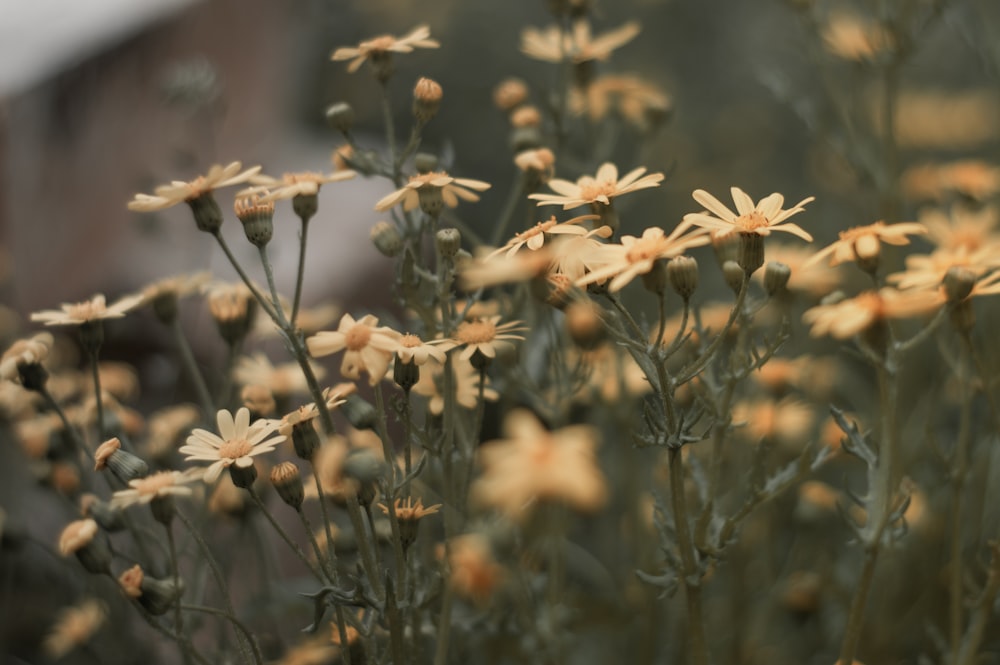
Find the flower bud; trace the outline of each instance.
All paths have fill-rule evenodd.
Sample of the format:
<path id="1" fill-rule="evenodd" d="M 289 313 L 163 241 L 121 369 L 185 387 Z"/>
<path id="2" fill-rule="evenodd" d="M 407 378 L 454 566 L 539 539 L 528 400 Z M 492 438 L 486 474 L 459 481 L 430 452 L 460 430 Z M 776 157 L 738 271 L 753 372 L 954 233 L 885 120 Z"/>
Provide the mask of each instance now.
<path id="1" fill-rule="evenodd" d="M 735 261 L 726 261 L 722 267 L 723 274 L 725 282 L 734 293 L 740 292 L 745 275 L 744 269 Z"/>
<path id="2" fill-rule="evenodd" d="M 783 263 L 772 261 L 767 263 L 764 275 L 764 284 L 765 290 L 769 296 L 773 296 L 784 291 L 786 288 L 791 275 L 791 270 L 789 266 Z"/>
<path id="3" fill-rule="evenodd" d="M 341 408 L 351 425 L 357 429 L 374 429 L 378 419 L 378 415 L 374 406 L 356 394 L 347 395 L 346 401 Z"/>
<path id="4" fill-rule="evenodd" d="M 318 196 L 315 194 L 298 194 L 292 198 L 292 203 L 293 211 L 304 223 L 309 221 L 318 211 Z"/>
<path id="5" fill-rule="evenodd" d="M 461 246 L 461 234 L 456 228 L 442 228 L 436 232 L 435 240 L 437 249 L 441 256 L 448 259 L 454 258 Z"/>
<path id="6" fill-rule="evenodd" d="M 330 105 L 326 110 L 325 114 L 327 122 L 332 128 L 345 134 L 349 132 L 353 126 L 355 118 L 355 114 L 352 106 L 346 102 L 340 102 Z"/>
<path id="7" fill-rule="evenodd" d="M 764 262 L 764 237 L 756 233 L 738 233 L 741 241 L 738 263 L 748 276 L 750 275 L 762 266 Z"/>
<path id="8" fill-rule="evenodd" d="M 425 123 L 429 121 L 437 114 L 443 94 L 440 84 L 430 78 L 422 77 L 417 82 L 413 92 L 413 113 L 418 122 Z"/>
<path id="9" fill-rule="evenodd" d="M 81 511 L 84 517 L 92 519 L 103 529 L 110 532 L 119 531 L 126 527 L 123 516 L 123 509 L 101 500 L 94 494 L 83 494 L 80 499 Z"/>
<path id="10" fill-rule="evenodd" d="M 527 100 L 529 93 L 527 85 L 523 80 L 515 78 L 510 78 L 504 80 L 494 88 L 493 95 L 494 104 L 502 111 L 508 112 L 515 108 Z"/>
<path id="11" fill-rule="evenodd" d="M 956 303 L 966 299 L 969 295 L 974 287 L 977 279 L 975 272 L 966 267 L 958 266 L 953 266 L 947 270 L 942 282 L 947 299 L 949 303 Z"/>
<path id="12" fill-rule="evenodd" d="M 686 256 L 677 256 L 667 264 L 667 272 L 670 283 L 675 292 L 682 297 L 684 301 L 688 301 L 697 288 L 699 276 L 697 262 L 694 258 Z"/>
<path id="13" fill-rule="evenodd" d="M 668 282 L 668 271 L 666 261 L 662 259 L 653 260 L 653 264 L 650 271 L 641 275 L 644 287 L 649 291 L 661 296 L 665 293 Z"/>
<path id="14" fill-rule="evenodd" d="M 403 239 L 399 231 L 395 225 L 389 222 L 383 220 L 375 224 L 372 228 L 370 233 L 370 237 L 377 250 L 385 256 L 391 258 L 396 256 L 402 251 L 403 245 Z"/>
<path id="15" fill-rule="evenodd" d="M 316 452 L 321 444 L 319 436 L 313 424 L 312 420 L 306 420 L 295 423 L 292 428 L 292 439 L 293 447 L 298 457 L 306 461 L 312 461 Z"/>
<path id="16" fill-rule="evenodd" d="M 142 581 L 141 588 L 142 595 L 138 598 L 139 602 L 150 614 L 158 616 L 165 613 L 176 604 L 177 599 L 184 594 L 184 585 L 183 580 L 165 579 L 158 579 L 145 575 Z"/>
<path id="17" fill-rule="evenodd" d="M 92 519 L 85 519 L 72 522 L 65 527 L 60 535 L 59 544 L 60 553 L 64 556 L 75 554 L 83 566 L 91 573 L 102 574 L 109 572 L 112 556 L 107 536 L 100 530 L 96 522 Z"/>
<path id="18" fill-rule="evenodd" d="M 237 198 L 234 204 L 234 212 L 243 225 L 244 231 L 248 241 L 259 248 L 265 247 L 270 241 L 273 235 L 273 218 L 275 206 L 273 201 L 262 202 L 260 195 L 251 195 Z"/>
<path id="19" fill-rule="evenodd" d="M 570 337 L 580 348 L 588 350 L 596 348 L 607 337 L 607 328 L 601 315 L 600 308 L 588 299 L 573 301 L 565 307 L 565 314 L 566 328 Z"/>
<path id="20" fill-rule="evenodd" d="M 420 373 L 420 369 L 412 357 L 410 362 L 403 361 L 396 353 L 393 365 L 393 378 L 394 382 L 407 392 L 419 381 Z"/>
<path id="21" fill-rule="evenodd" d="M 148 465 L 139 457 L 129 452 L 121 450 L 121 441 L 117 438 L 112 438 L 100 445 L 95 453 L 95 472 L 108 468 L 118 479 L 127 484 L 131 480 L 148 475 Z"/>
<path id="22" fill-rule="evenodd" d="M 271 482 L 280 498 L 288 505 L 296 510 L 300 509 L 304 500 L 304 490 L 298 466 L 290 462 L 284 462 L 272 468 L 270 475 Z"/>
<path id="23" fill-rule="evenodd" d="M 251 464 L 243 468 L 237 464 L 233 464 L 229 466 L 230 476 L 235 486 L 244 489 L 250 489 L 258 476 L 255 464 L 251 462 Z"/>
<path id="24" fill-rule="evenodd" d="M 221 227 L 223 220 L 223 216 L 220 208 L 211 191 L 204 193 L 197 197 L 186 201 L 191 210 L 198 229 L 204 232 L 214 234 L 218 233 Z"/>

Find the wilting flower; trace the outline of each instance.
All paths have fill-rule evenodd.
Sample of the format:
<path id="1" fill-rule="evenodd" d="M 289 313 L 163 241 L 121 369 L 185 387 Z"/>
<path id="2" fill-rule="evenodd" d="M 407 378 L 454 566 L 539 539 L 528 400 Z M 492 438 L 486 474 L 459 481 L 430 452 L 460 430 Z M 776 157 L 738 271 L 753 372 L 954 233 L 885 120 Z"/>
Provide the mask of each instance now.
<path id="1" fill-rule="evenodd" d="M 668 237 L 660 227 L 646 228 L 641 237 L 623 236 L 620 244 L 603 245 L 591 259 L 598 266 L 578 280 L 575 284 L 582 286 L 612 278 L 608 288 L 612 292 L 617 292 L 638 275 L 645 274 L 651 270 L 657 260 L 675 257 L 694 247 L 705 245 L 710 242 L 708 234 L 700 229 L 695 232 L 684 235 L 691 227 L 691 223 L 681 222 Z"/>
<path id="2" fill-rule="evenodd" d="M 522 518 L 537 500 L 559 502 L 581 511 L 592 511 L 601 507 L 607 499 L 606 483 L 596 461 L 597 432 L 589 426 L 572 426 L 549 432 L 529 411 L 515 410 L 504 419 L 504 431 L 508 438 L 485 443 L 479 452 L 483 473 L 474 483 L 470 494 L 478 504 L 495 508 L 514 519 Z"/>
<path id="3" fill-rule="evenodd" d="M 375 211 L 385 211 L 402 202 L 405 211 L 411 211 L 421 205 L 421 197 L 439 193 L 444 204 L 452 208 L 457 207 L 459 199 L 472 202 L 479 201 L 479 196 L 469 190 L 484 191 L 492 186 L 488 183 L 477 180 L 451 177 L 446 172 L 431 172 L 411 176 L 405 186 L 384 197 L 375 204 Z"/>
<path id="4" fill-rule="evenodd" d="M 537 200 L 539 205 L 561 205 L 566 210 L 587 204 L 600 203 L 609 206 L 614 198 L 641 189 L 659 186 L 664 177 L 663 173 L 653 173 L 645 175 L 647 169 L 643 167 L 636 168 L 619 179 L 617 166 L 607 161 L 599 167 L 595 176 L 584 176 L 578 179 L 576 183 L 557 178 L 549 181 L 548 186 L 557 194 L 531 194 L 528 198 Z"/>
<path id="5" fill-rule="evenodd" d="M 815 254 L 803 267 L 809 267 L 829 257 L 829 265 L 833 266 L 852 261 L 869 261 L 879 256 L 881 243 L 900 246 L 909 244 L 908 236 L 927 233 L 927 229 L 920 223 L 905 223 L 887 224 L 882 220 L 869 225 L 854 227 L 840 232 L 838 240 Z"/>
<path id="6" fill-rule="evenodd" d="M 128 205 L 129 210 L 143 212 L 159 211 L 181 203 L 195 200 L 220 188 L 248 182 L 251 177 L 259 172 L 261 167 L 256 166 L 241 172 L 242 164 L 238 161 L 234 161 L 224 167 L 217 164 L 212 166 L 206 175 L 200 175 L 189 182 L 177 181 L 156 188 L 153 195 L 138 193 Z"/>
<path id="7" fill-rule="evenodd" d="M 253 465 L 253 457 L 274 450 L 275 446 L 285 440 L 286 436 L 275 434 L 276 422 L 261 419 L 250 425 L 250 414 L 248 409 L 240 407 L 235 417 L 227 410 L 219 410 L 217 414 L 218 435 L 203 429 L 195 429 L 188 438 L 185 446 L 180 447 L 180 452 L 186 454 L 186 461 L 207 461 L 212 463 L 205 471 L 203 478 L 207 484 L 216 481 L 223 470 L 235 464 L 238 468 L 246 468 Z"/>
<path id="8" fill-rule="evenodd" d="M 693 198 L 715 216 L 704 213 L 688 213 L 683 219 L 703 228 L 725 232 L 735 232 L 768 236 L 772 231 L 784 231 L 811 242 L 812 236 L 795 224 L 785 223 L 787 219 L 805 209 L 801 206 L 813 201 L 815 197 L 808 197 L 789 209 L 781 209 L 785 199 L 781 194 L 773 193 L 756 203 L 739 187 L 731 187 L 731 193 L 739 214 L 734 212 L 709 193 L 700 189 L 693 192 Z"/>
<path id="9" fill-rule="evenodd" d="M 560 26 L 551 26 L 547 29 L 527 28 L 522 32 L 521 51 L 530 57 L 548 62 L 559 63 L 569 60 L 577 64 L 594 60 L 603 61 L 608 59 L 612 52 L 632 40 L 640 31 L 639 23 L 631 21 L 612 31 L 593 37 L 588 22 L 584 20 L 578 20 L 573 24 L 571 33 L 564 32 Z"/>
<path id="10" fill-rule="evenodd" d="M 565 235 L 588 236 L 593 234 L 578 224 L 581 222 L 600 218 L 598 215 L 583 215 L 560 223 L 553 215 L 548 221 L 540 222 L 523 232 L 516 233 L 514 238 L 505 245 L 495 250 L 486 256 L 487 261 L 491 257 L 504 253 L 510 257 L 523 247 L 536 251 L 542 248 L 545 242 L 546 234 L 553 235 Z M 610 237 L 612 233 L 610 227 L 601 226 L 592 233 L 605 238 Z"/>
<path id="11" fill-rule="evenodd" d="M 869 291 L 834 304 L 817 306 L 806 311 L 803 316 L 803 320 L 812 326 L 811 335 L 816 336 L 829 335 L 838 339 L 847 339 L 868 329 L 879 322 L 891 319 L 902 319 L 925 315 L 941 307 L 945 300 L 943 293 L 936 291 L 900 291 L 889 288 L 883 288 L 877 292 Z"/>
<path id="12" fill-rule="evenodd" d="M 124 297 L 112 305 L 107 307 L 104 295 L 97 294 L 88 301 L 70 304 L 61 304 L 61 310 L 48 310 L 32 313 L 31 321 L 43 322 L 47 325 L 80 325 L 99 320 L 124 317 L 125 313 L 139 305 L 143 299 L 142 293 Z"/>
<path id="13" fill-rule="evenodd" d="M 137 504 L 147 504 L 158 498 L 173 496 L 190 496 L 193 490 L 186 485 L 200 479 L 201 473 L 180 472 L 171 470 L 157 472 L 145 477 L 129 480 L 129 489 L 121 490 L 114 493 L 111 502 L 113 506 L 125 507 Z"/>
<path id="14" fill-rule="evenodd" d="M 383 35 L 362 42 L 356 47 L 342 47 L 337 49 L 330 58 L 334 61 L 352 60 L 348 66 L 348 71 L 353 73 L 359 69 L 366 59 L 370 58 L 374 59 L 386 56 L 392 53 L 410 53 L 416 48 L 437 48 L 440 43 L 430 38 L 430 29 L 426 26 L 418 26 L 405 36 L 396 38 L 390 35 Z"/>
<path id="15" fill-rule="evenodd" d="M 371 385 L 375 385 L 387 372 L 399 333 L 387 327 L 376 327 L 378 320 L 374 315 L 367 315 L 356 321 L 350 314 L 343 314 L 337 331 L 322 331 L 306 340 L 309 353 L 315 357 L 322 357 L 346 349 L 341 366 L 341 372 L 344 377 L 355 380 L 359 379 L 361 370 L 368 372 Z"/>

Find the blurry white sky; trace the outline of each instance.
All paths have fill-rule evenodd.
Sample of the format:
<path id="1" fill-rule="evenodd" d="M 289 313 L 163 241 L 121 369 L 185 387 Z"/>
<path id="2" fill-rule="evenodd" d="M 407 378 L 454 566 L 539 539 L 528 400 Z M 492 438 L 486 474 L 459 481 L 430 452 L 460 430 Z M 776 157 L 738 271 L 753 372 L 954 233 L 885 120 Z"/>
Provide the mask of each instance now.
<path id="1" fill-rule="evenodd" d="M 163 16 L 200 0 L 0 0 L 0 98 L 15 95 L 131 35 Z"/>

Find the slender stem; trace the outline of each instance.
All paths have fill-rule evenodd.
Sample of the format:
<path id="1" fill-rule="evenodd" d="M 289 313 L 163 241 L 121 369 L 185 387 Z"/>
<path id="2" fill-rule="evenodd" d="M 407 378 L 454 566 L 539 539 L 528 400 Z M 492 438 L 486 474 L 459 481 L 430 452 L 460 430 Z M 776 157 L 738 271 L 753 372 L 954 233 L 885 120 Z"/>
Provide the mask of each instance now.
<path id="1" fill-rule="evenodd" d="M 231 406 L 233 389 L 234 369 L 238 358 L 242 350 L 242 340 L 237 340 L 228 345 L 226 360 L 222 381 L 219 390 L 217 402 L 227 408 Z"/>
<path id="2" fill-rule="evenodd" d="M 410 479 L 412 472 L 412 451 L 413 433 L 412 406 L 410 402 L 410 390 L 406 389 L 404 395 L 402 419 L 404 426 L 404 482 L 402 490 L 403 498 L 410 497 Z"/>
<path id="3" fill-rule="evenodd" d="M 268 300 L 261 294 L 259 290 L 249 278 L 233 254 L 221 233 L 217 232 L 213 234 L 217 242 L 223 250 L 231 264 L 247 287 L 258 302 L 271 319 L 277 321 L 277 317 L 275 312 Z"/>
<path id="4" fill-rule="evenodd" d="M 251 645 L 253 661 L 258 665 L 264 665 L 264 658 L 255 640 L 252 632 L 241 622 L 233 615 L 229 612 L 206 606 L 184 604 L 179 607 L 186 611 L 205 613 L 225 618 L 234 625 L 242 635 Z"/>
<path id="5" fill-rule="evenodd" d="M 851 603 L 844 639 L 841 648 L 838 665 L 853 665 L 855 655 L 862 631 L 864 614 L 879 553 L 879 545 L 877 541 L 866 549 L 861 576 Z"/>
<path id="6" fill-rule="evenodd" d="M 301 220 L 299 251 L 295 289 L 293 299 L 293 303 L 290 320 L 290 324 L 294 327 L 297 320 L 303 287 L 308 228 L 309 217 L 303 216 Z"/>
<path id="7" fill-rule="evenodd" d="M 326 498 L 314 460 L 309 460 L 312 468 L 314 482 L 317 490 L 317 494 L 321 509 L 327 545 L 326 556 L 328 560 L 332 579 L 334 584 L 338 583 L 337 561 L 330 520 L 329 518 Z"/>
<path id="8" fill-rule="evenodd" d="M 495 247 L 502 241 L 519 203 L 523 200 L 525 194 L 527 179 L 526 175 L 518 171 L 517 176 L 517 182 L 510 190 L 499 217 L 494 227 L 494 231 L 491 241 L 491 245 Z"/>
<path id="9" fill-rule="evenodd" d="M 709 660 L 701 598 L 701 578 L 689 525 L 685 494 L 683 462 L 680 448 L 671 447 L 669 453 L 671 504 L 675 529 L 681 556 L 685 596 L 687 606 L 689 646 L 692 665 L 708 665 Z"/>
<path id="10" fill-rule="evenodd" d="M 153 629 L 180 644 L 186 640 L 182 635 L 163 626 L 151 616 L 147 612 L 139 603 L 137 599 L 133 599 L 132 603 L 135 607 L 140 617 Z M 192 647 L 191 652 L 192 657 L 201 665 L 213 665 Z"/>
<path id="11" fill-rule="evenodd" d="M 320 582 L 324 584 L 328 582 L 322 571 L 312 564 L 299 546 L 294 542 L 269 511 L 255 490 L 251 487 L 246 490 L 260 510 L 289 547 L 299 558 Z"/>
<path id="12" fill-rule="evenodd" d="M 382 82 L 382 98 L 381 103 L 389 154 L 389 160 L 393 181 L 397 186 L 401 186 L 401 165 L 397 161 L 397 149 L 394 122 L 389 92 L 387 82 Z"/>
<path id="13" fill-rule="evenodd" d="M 182 329 L 179 318 L 175 317 L 170 326 L 182 363 L 187 371 L 194 386 L 203 410 L 204 417 L 209 420 L 216 412 L 216 408 L 190 346 Z"/>
<path id="14" fill-rule="evenodd" d="M 450 638 L 452 608 L 454 597 L 454 591 L 452 586 L 448 580 L 448 573 L 445 576 L 445 585 L 439 621 L 433 665 L 446 665 Z"/>
<path id="15" fill-rule="evenodd" d="M 47 405 L 57 414 L 64 428 L 79 451 L 83 452 L 91 463 L 95 461 L 93 454 L 73 425 L 72 425 L 64 411 L 56 401 L 46 387 L 42 386 L 39 391 Z"/>
<path id="16" fill-rule="evenodd" d="M 358 543 L 358 548 L 361 555 L 362 565 L 372 587 L 378 597 L 382 598 L 384 592 L 382 583 L 372 550 L 373 544 L 369 539 L 362 512 L 357 496 L 350 493 L 347 500 L 348 512 Z"/>
<path id="17" fill-rule="evenodd" d="M 388 434 L 386 420 L 386 411 L 381 383 L 375 385 L 376 406 L 378 413 L 377 427 L 379 436 L 382 442 L 384 458 L 389 468 L 388 491 L 384 492 L 386 507 L 391 529 L 396 579 L 396 593 L 405 593 L 406 575 L 405 555 L 402 545 L 402 540 L 399 523 L 395 508 L 395 494 L 397 490 L 396 474 L 397 470 L 394 451 Z"/>
<path id="18" fill-rule="evenodd" d="M 191 661 L 190 645 L 184 636 L 183 621 L 181 609 L 181 594 L 178 594 L 175 603 L 175 620 L 174 625 L 175 631 L 180 638 L 178 645 L 182 654 L 184 662 L 189 665 Z M 167 535 L 169 548 L 171 567 L 175 585 L 179 590 L 181 587 L 181 581 L 179 573 L 179 568 L 174 536 L 170 524 L 164 524 Z"/>
<path id="19" fill-rule="evenodd" d="M 690 365 L 677 374 L 676 385 L 682 385 L 700 373 L 711 360 L 719 347 L 728 334 L 742 310 L 747 295 L 750 278 L 750 274 L 745 274 L 735 302 L 727 322 L 710 344 L 708 348 Z"/>
<path id="20" fill-rule="evenodd" d="M 317 560 L 330 582 L 335 584 L 334 575 L 329 568 L 329 561 L 321 549 L 317 540 L 311 524 L 300 505 L 295 510 L 309 539 L 312 548 Z M 327 540 L 327 548 L 332 547 L 332 542 Z"/>
<path id="21" fill-rule="evenodd" d="M 99 439 L 103 441 L 107 436 L 107 431 L 106 429 L 101 386 L 98 363 L 99 350 L 95 348 L 89 354 L 92 376 L 94 385 L 97 420 L 97 424 Z"/>
<path id="22" fill-rule="evenodd" d="M 977 654 L 992 616 L 994 603 L 997 595 L 1000 590 L 1000 550 L 996 544 L 991 544 L 992 551 L 990 569 L 986 585 L 979 598 L 974 616 L 962 645 L 956 657 L 955 665 L 972 665 L 977 662 Z"/>
<path id="23" fill-rule="evenodd" d="M 951 485 L 952 490 L 950 554 L 951 558 L 950 573 L 950 592 L 949 633 L 954 661 L 958 662 L 961 645 L 963 622 L 963 606 L 964 576 L 962 552 L 962 500 L 968 473 L 968 462 L 971 433 L 973 391 L 971 386 L 970 345 L 966 343 L 968 337 L 964 335 L 958 370 L 962 393 L 961 398 L 959 428 L 952 462 Z"/>

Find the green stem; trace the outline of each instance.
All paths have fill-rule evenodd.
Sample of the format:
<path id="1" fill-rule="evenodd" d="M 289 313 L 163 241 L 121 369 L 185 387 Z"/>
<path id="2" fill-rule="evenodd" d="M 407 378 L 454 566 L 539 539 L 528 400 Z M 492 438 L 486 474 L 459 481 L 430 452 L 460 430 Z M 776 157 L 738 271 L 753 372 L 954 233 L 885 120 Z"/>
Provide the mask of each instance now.
<path id="1" fill-rule="evenodd" d="M 190 665 L 192 659 L 190 645 L 184 635 L 183 622 L 181 608 L 181 594 L 178 594 L 175 603 L 175 631 L 180 638 L 178 645 L 185 663 Z M 164 524 L 167 535 L 169 548 L 171 567 L 175 585 L 179 590 L 181 587 L 181 581 L 179 573 L 179 568 L 174 537 L 170 524 Z"/>
<path id="2" fill-rule="evenodd" d="M 517 183 L 510 190 L 497 222 L 495 223 L 493 235 L 491 239 L 491 245 L 497 247 L 503 239 L 507 229 L 514 216 L 518 205 L 524 198 L 526 187 L 526 176 L 518 170 L 517 177 Z"/>
<path id="3" fill-rule="evenodd" d="M 670 473 L 671 504 L 681 558 L 684 589 L 687 608 L 690 661 L 692 665 L 708 665 L 709 659 L 701 597 L 701 577 L 689 525 L 684 484 L 684 472 L 680 447 L 671 447 L 668 454 Z"/>
<path id="4" fill-rule="evenodd" d="M 269 511 L 255 490 L 251 486 L 247 491 L 256 505 L 265 516 L 275 530 L 290 548 L 322 584 L 326 584 L 327 580 L 322 571 L 312 564 L 299 546 L 294 542 Z"/>
<path id="5" fill-rule="evenodd" d="M 313 458 L 310 463 L 312 469 L 314 482 L 316 488 L 322 516 L 327 544 L 326 557 L 328 561 L 332 579 L 334 584 L 338 584 L 337 560 L 332 532 L 325 495 L 314 460 Z"/>
<path id="6" fill-rule="evenodd" d="M 194 386 L 203 410 L 204 418 L 211 419 L 216 412 L 216 408 L 190 346 L 182 329 L 179 318 L 175 317 L 170 326 L 182 363 L 187 371 Z"/>
<path id="7" fill-rule="evenodd" d="M 962 553 L 962 500 L 968 473 L 968 462 L 971 433 L 973 391 L 971 385 L 970 346 L 967 335 L 963 337 L 958 372 L 962 389 L 959 428 L 952 462 L 951 485 L 952 492 L 950 554 L 951 558 L 950 573 L 950 604 L 949 621 L 950 637 L 954 661 L 958 663 L 963 629 L 963 605 L 964 575 Z"/>
<path id="8" fill-rule="evenodd" d="M 866 549 L 861 576 L 851 603 L 844 639 L 841 648 L 838 665 L 853 665 L 857 647 L 861 634 L 865 609 L 873 578 L 879 551 L 879 546 L 877 542 Z"/>
<path id="9" fill-rule="evenodd" d="M 712 359 L 716 351 L 728 335 L 743 308 L 749 288 L 750 274 L 745 274 L 735 302 L 726 324 L 713 340 L 708 347 L 689 367 L 685 368 L 677 374 L 676 385 L 682 385 L 696 376 L 705 368 Z"/>
<path id="10" fill-rule="evenodd" d="M 241 279 L 251 292 L 254 297 L 271 319 L 277 321 L 277 317 L 271 305 L 268 301 L 249 278 L 233 254 L 221 233 L 217 232 L 212 235 L 223 250 L 229 261 Z"/>
<path id="11" fill-rule="evenodd" d="M 95 460 L 93 454 L 73 425 L 72 425 L 64 411 L 55 400 L 47 388 L 42 386 L 39 391 L 47 405 L 51 409 L 57 414 L 64 428 L 79 451 L 85 454 L 92 464 Z"/>
<path id="12" fill-rule="evenodd" d="M 107 438 L 107 429 L 106 431 L 101 385 L 99 373 L 98 360 L 99 350 L 95 348 L 89 354 L 89 358 L 94 386 L 97 418 L 97 424 L 99 439 L 103 441 Z"/>
<path id="13" fill-rule="evenodd" d="M 362 511 L 356 495 L 350 493 L 347 498 L 348 513 L 358 542 L 358 548 L 361 555 L 363 568 L 377 597 L 382 599 L 384 591 L 382 582 L 372 549 L 375 545 L 369 538 Z"/>
<path id="14" fill-rule="evenodd" d="M 300 234 L 299 253 L 295 288 L 290 323 L 293 328 L 297 320 L 303 287 L 307 240 L 309 218 L 305 216 L 300 218 L 301 224 Z"/>

